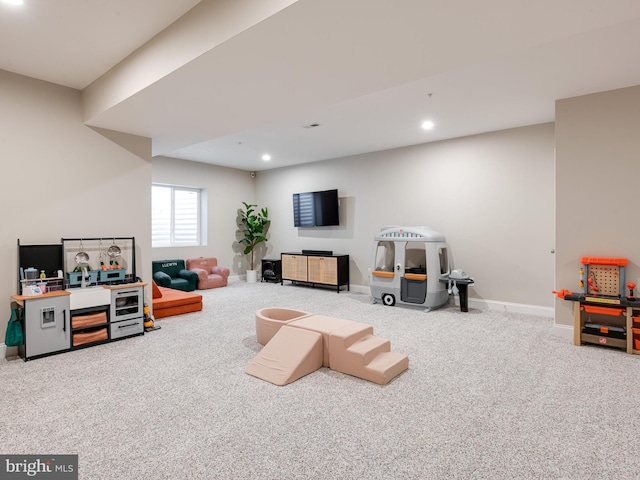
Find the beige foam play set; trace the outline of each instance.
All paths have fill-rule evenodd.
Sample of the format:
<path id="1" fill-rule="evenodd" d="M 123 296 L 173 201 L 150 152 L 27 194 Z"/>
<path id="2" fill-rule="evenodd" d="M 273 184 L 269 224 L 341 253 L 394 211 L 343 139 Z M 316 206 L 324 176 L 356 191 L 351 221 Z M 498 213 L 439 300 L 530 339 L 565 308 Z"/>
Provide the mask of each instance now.
<path id="1" fill-rule="evenodd" d="M 319 369 L 323 366 L 382 385 L 387 383 L 408 368 L 409 359 L 406 355 L 390 351 L 390 341 L 376 336 L 371 325 L 287 308 L 264 308 L 256 312 L 256 333 L 258 342 L 265 346 L 246 369 L 246 373 L 276 385 L 285 385 Z"/>

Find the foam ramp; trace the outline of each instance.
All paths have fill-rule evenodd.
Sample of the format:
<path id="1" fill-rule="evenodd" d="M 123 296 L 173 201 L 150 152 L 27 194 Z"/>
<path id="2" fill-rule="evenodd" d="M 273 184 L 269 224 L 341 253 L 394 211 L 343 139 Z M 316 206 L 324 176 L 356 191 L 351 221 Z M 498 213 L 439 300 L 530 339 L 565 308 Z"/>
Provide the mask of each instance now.
<path id="1" fill-rule="evenodd" d="M 322 334 L 312 331 L 283 325 L 248 366 L 245 371 L 248 374 L 279 386 L 286 385 L 302 377 L 319 369 L 323 363 L 323 341 Z"/>

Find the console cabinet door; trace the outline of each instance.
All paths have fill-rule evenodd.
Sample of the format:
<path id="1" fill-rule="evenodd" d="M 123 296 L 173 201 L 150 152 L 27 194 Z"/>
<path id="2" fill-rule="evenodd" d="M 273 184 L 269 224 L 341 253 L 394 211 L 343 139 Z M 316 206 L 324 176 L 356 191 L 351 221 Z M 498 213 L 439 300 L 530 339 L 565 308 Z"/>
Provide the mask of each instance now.
<path id="1" fill-rule="evenodd" d="M 287 280 L 307 282 L 307 257 L 305 256 L 282 254 L 282 278 Z"/>
<path id="2" fill-rule="evenodd" d="M 337 257 L 310 257 L 308 259 L 308 281 L 314 283 L 337 285 L 338 281 Z"/>

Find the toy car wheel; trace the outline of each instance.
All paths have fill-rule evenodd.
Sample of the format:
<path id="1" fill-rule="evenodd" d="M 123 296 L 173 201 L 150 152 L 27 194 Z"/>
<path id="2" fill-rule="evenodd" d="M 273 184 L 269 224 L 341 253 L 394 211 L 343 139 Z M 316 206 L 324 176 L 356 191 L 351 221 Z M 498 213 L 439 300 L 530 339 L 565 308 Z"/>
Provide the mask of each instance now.
<path id="1" fill-rule="evenodd" d="M 394 306 L 395 304 L 395 298 L 393 295 L 389 294 L 383 294 L 382 297 L 382 301 L 384 305 L 389 306 Z"/>

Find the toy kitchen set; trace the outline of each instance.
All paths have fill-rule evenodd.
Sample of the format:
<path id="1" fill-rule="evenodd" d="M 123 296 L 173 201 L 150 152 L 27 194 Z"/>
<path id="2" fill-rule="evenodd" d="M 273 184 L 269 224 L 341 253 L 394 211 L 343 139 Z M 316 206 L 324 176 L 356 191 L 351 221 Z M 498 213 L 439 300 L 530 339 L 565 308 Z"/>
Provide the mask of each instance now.
<path id="1" fill-rule="evenodd" d="M 18 239 L 18 294 L 11 297 L 21 310 L 24 344 L 19 347 L 19 354 L 25 361 L 50 355 L 87 347 L 144 334 L 144 284 L 135 274 L 135 237 L 110 237 L 106 238 L 62 238 L 60 244 L 21 245 Z"/>

